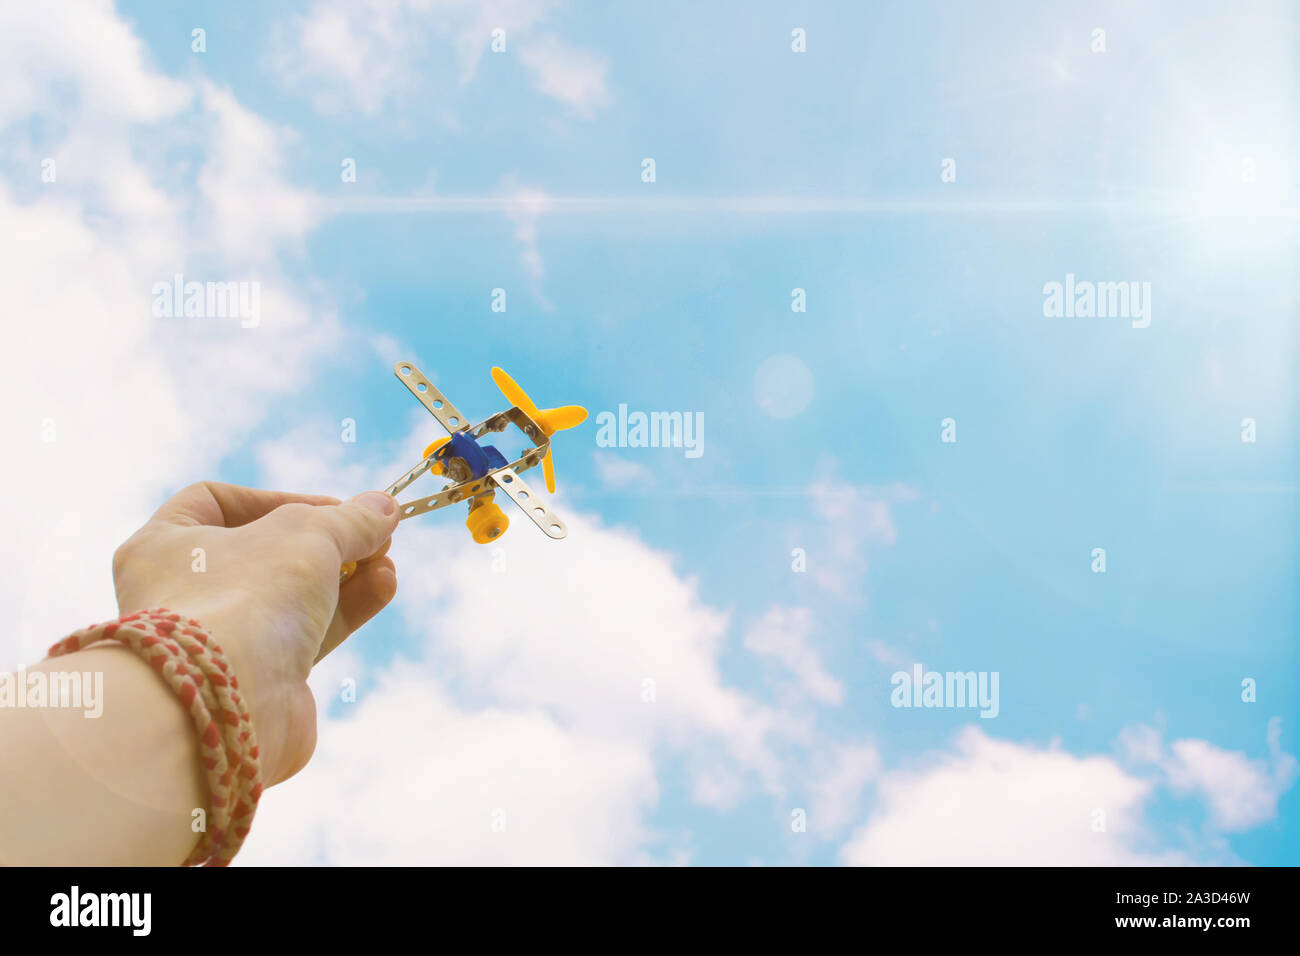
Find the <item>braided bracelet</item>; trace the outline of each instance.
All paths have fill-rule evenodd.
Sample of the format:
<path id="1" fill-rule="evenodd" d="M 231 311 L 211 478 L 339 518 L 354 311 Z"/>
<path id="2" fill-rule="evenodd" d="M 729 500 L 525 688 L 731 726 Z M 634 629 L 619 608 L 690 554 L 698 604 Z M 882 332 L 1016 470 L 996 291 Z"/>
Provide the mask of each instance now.
<path id="1" fill-rule="evenodd" d="M 226 866 L 237 853 L 250 828 L 262 788 L 259 752 L 247 707 L 240 694 L 238 682 L 222 650 L 197 621 L 163 609 L 136 612 L 105 623 L 78 630 L 49 649 L 50 658 L 77 651 L 108 638 L 126 644 L 147 661 L 174 690 L 190 714 L 199 737 L 201 760 L 207 772 L 210 812 L 202 839 L 184 865 Z"/>

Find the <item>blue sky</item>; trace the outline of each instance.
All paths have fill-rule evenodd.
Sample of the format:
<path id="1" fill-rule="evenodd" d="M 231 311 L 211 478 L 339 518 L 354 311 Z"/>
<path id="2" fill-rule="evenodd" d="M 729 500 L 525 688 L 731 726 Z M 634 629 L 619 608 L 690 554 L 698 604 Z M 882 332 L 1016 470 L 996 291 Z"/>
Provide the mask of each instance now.
<path id="1" fill-rule="evenodd" d="M 507 587 L 492 579 L 452 510 L 429 516 L 396 550 L 403 598 L 360 634 L 347 662 L 373 697 L 419 673 L 493 769 L 509 762 L 491 719 L 542 720 L 561 769 L 511 782 L 522 801 L 569 773 L 590 785 L 562 798 L 579 809 L 515 857 L 466 839 L 444 855 L 438 831 L 409 838 L 427 860 L 746 863 L 911 862 L 952 862 L 1297 862 L 1296 459 L 1297 22 L 1282 2 L 1227 15 L 1218 4 L 789 4 L 430 4 L 321 2 L 279 5 L 119 3 L 110 17 L 140 39 L 142 77 L 227 94 L 275 144 L 243 171 L 264 199 L 293 194 L 310 210 L 278 231 L 270 258 L 198 242 L 173 256 L 176 272 L 258 277 L 301 305 L 283 340 L 225 329 L 218 345 L 231 369 L 269 355 L 286 362 L 287 385 L 216 376 L 203 384 L 209 408 L 241 407 L 205 447 L 184 444 L 171 458 L 226 480 L 260 484 L 297 478 L 341 495 L 388 484 L 439 431 L 391 376 L 395 358 L 413 359 L 475 421 L 503 406 L 487 370 L 505 367 L 543 404 L 703 413 L 705 450 L 597 447 L 594 422 L 556 438 L 560 512 L 577 520 L 566 542 L 523 542 Z M 437 624 L 527 620 L 536 607 L 513 582 L 557 558 L 545 548 L 598 555 L 599 577 L 550 588 L 556 633 L 608 626 L 587 592 L 617 593 L 638 641 L 680 639 L 680 673 L 710 671 L 707 691 L 665 729 L 600 740 L 637 769 L 607 794 L 595 744 L 603 704 L 575 705 L 560 664 L 596 645 L 553 643 L 528 659 L 557 665 L 552 695 L 520 689 L 508 644 L 484 660 L 469 633 L 452 641 Z M 349 757 L 331 749 L 262 816 L 299 829 L 258 849 L 256 861 L 386 862 L 399 839 L 336 834 L 347 814 L 316 818 L 322 788 L 362 813 L 385 805 L 349 776 Z M 203 222 L 204 171 L 239 164 L 243 139 L 205 132 L 212 105 L 123 121 L 131 163 Z M 1000 713 L 892 708 L 889 675 L 912 667 L 1000 673 Z M 1151 283 L 1151 322 L 1044 316 L 1044 283 L 1078 280 Z M 72 137 L 57 107 L 13 111 L 37 153 Z M 1104 840 L 1059 803 L 1061 793 L 1094 788 L 1116 822 Z M 322 748 L 363 724 L 322 685 Z M 410 744 L 447 791 L 479 771 Z M 188 325 L 142 331 L 137 349 L 189 350 Z M 585 818 L 606 821 L 609 845 L 556 835 Z M 259 209 L 243 190 L 228 201 L 257 235 Z M 396 735 L 374 698 L 364 726 Z M 811 808 L 809 833 L 791 832 L 791 808 Z M 200 476 L 156 471 L 160 492 Z M 516 515 L 506 548 L 536 531 Z M 657 604 L 659 572 L 674 594 L 671 613 Z M 490 52 L 491 28 L 506 24 L 506 52 Z M 391 760 L 383 780 L 418 790 Z M 357 421 L 357 443 L 338 442 L 343 418 Z M 180 421 L 209 422 L 179 397 Z M 507 290 L 507 312 L 490 311 L 494 288 Z M 190 50 L 192 28 L 206 30 L 206 53 Z M 792 289 L 806 289 L 807 312 L 791 311 Z M 1106 573 L 1092 573 L 1093 548 L 1106 549 Z M 1257 681 L 1257 702 L 1241 701 L 1244 678 Z M 340 181 L 344 159 L 356 160 L 357 182 Z M 793 29 L 806 30 L 807 52 L 791 51 Z M 643 158 L 655 158 L 656 182 L 641 181 Z M 1257 441 L 1242 442 L 1242 419 L 1257 422 Z M 792 571 L 793 548 L 806 551 L 808 571 Z"/>

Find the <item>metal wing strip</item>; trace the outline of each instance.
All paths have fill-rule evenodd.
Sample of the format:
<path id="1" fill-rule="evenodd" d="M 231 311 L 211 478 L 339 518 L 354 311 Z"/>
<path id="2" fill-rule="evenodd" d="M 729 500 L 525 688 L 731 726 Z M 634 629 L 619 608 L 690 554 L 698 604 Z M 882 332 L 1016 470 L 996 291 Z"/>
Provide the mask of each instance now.
<path id="1" fill-rule="evenodd" d="M 567 528 L 561 519 L 544 503 L 540 497 L 527 486 L 512 468 L 506 467 L 486 476 L 509 496 L 540 529 L 551 538 L 559 540 L 567 536 Z"/>
<path id="2" fill-rule="evenodd" d="M 394 367 L 395 374 L 415 397 L 443 426 L 451 434 L 470 429 L 470 424 L 459 410 L 437 389 L 433 385 L 421 371 L 410 362 L 399 362 Z"/>

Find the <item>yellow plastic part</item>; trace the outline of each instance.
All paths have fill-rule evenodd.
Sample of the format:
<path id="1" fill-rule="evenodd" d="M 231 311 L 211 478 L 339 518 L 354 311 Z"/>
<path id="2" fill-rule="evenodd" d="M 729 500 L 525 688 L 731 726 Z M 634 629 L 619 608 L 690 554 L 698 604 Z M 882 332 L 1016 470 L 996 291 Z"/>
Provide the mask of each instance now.
<path id="1" fill-rule="evenodd" d="M 427 458 L 449 441 L 451 437 L 444 437 L 435 440 L 426 447 L 423 453 L 422 457 Z M 430 468 L 431 473 L 435 475 L 442 475 L 445 470 L 444 466 L 440 463 L 433 463 Z"/>
<path id="2" fill-rule="evenodd" d="M 466 525 L 476 543 L 488 543 L 502 536 L 509 526 L 509 519 L 488 495 L 476 500 L 472 506 L 466 521 Z"/>
<path id="3" fill-rule="evenodd" d="M 548 438 L 558 431 L 575 427 L 586 420 L 588 413 L 582 406 L 572 405 L 541 410 L 510 375 L 497 366 L 491 369 L 492 378 L 507 399 L 514 405 L 518 407 L 534 421 Z M 556 489 L 554 464 L 551 451 L 548 447 L 543 463 L 546 487 L 552 495 Z"/>
<path id="4" fill-rule="evenodd" d="M 544 410 L 540 410 L 543 422 L 548 435 L 553 435 L 556 431 L 567 430 L 583 423 L 588 418 L 588 412 L 583 406 L 569 405 Z"/>

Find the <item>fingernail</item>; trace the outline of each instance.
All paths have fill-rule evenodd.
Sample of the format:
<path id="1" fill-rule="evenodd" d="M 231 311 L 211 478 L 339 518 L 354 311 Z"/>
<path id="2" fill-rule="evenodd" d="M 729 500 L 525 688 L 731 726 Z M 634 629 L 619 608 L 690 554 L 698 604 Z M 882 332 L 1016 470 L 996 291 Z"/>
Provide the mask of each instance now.
<path id="1" fill-rule="evenodd" d="M 392 496 L 378 492 L 366 492 L 352 499 L 353 503 L 379 514 L 386 515 L 391 515 L 396 507 L 396 501 Z"/>

